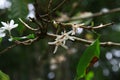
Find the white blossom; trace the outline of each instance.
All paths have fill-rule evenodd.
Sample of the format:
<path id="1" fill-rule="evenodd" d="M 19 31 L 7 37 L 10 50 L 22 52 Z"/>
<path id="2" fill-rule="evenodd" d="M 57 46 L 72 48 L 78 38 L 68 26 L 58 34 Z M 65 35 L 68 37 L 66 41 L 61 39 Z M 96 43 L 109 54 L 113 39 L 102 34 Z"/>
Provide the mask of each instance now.
<path id="1" fill-rule="evenodd" d="M 6 34 L 5 34 L 3 29 L 1 27 L 0 29 L 0 38 L 3 37 L 5 37 Z"/>
<path id="2" fill-rule="evenodd" d="M 0 0 L 0 9 L 3 9 L 10 8 L 12 4 L 10 1 L 6 0 Z"/>
<path id="3" fill-rule="evenodd" d="M 31 3 L 29 3 L 28 6 L 28 10 L 30 11 L 34 11 L 35 9 L 34 5 Z"/>
<path id="4" fill-rule="evenodd" d="M 34 11 L 30 11 L 26 18 L 27 19 L 29 20 L 29 18 L 35 18 L 35 12 Z"/>
<path id="5" fill-rule="evenodd" d="M 103 8 L 102 7 L 101 12 L 106 13 L 110 12 L 109 11 L 109 9 L 107 8 Z"/>
<path id="6" fill-rule="evenodd" d="M 62 34 L 60 35 L 56 35 L 56 38 L 54 42 L 48 42 L 49 45 L 55 45 L 55 48 L 53 53 L 57 53 L 56 52 L 58 48 L 58 46 L 62 46 L 63 48 L 68 49 L 68 48 L 65 44 L 67 40 L 71 40 L 74 41 L 74 37 L 70 36 L 72 34 L 72 30 L 70 31 L 66 33 L 67 32 L 62 32 Z"/>
<path id="7" fill-rule="evenodd" d="M 77 34 L 81 34 L 83 32 L 83 28 L 77 28 L 76 32 Z"/>
<path id="8" fill-rule="evenodd" d="M 81 34 L 83 30 L 84 29 L 79 27 L 85 25 L 83 24 L 78 24 L 80 25 L 74 24 L 72 27 L 72 35 L 75 35 L 76 33 Z"/>
<path id="9" fill-rule="evenodd" d="M 29 20 L 29 18 L 35 18 L 35 8 L 33 4 L 29 3 L 28 6 L 29 13 L 28 14 L 26 18 L 27 19 Z"/>
<path id="10" fill-rule="evenodd" d="M 2 28 L 1 26 L 2 29 L 10 31 L 14 28 L 15 28 L 19 25 L 18 24 L 14 24 L 14 20 L 11 20 L 11 21 L 7 23 L 5 22 L 1 22 L 3 26 Z"/>

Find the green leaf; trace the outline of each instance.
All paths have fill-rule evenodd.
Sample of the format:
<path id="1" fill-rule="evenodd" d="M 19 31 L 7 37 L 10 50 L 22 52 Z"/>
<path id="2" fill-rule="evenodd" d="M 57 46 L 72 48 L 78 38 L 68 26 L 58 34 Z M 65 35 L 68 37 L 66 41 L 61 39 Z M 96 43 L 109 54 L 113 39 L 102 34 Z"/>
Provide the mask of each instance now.
<path id="1" fill-rule="evenodd" d="M 10 80 L 9 76 L 1 71 L 0 72 L 0 80 Z"/>
<path id="2" fill-rule="evenodd" d="M 34 39 L 35 37 L 35 35 L 34 34 L 30 34 L 26 37 L 29 39 Z"/>
<path id="3" fill-rule="evenodd" d="M 13 36 L 12 41 L 18 40 L 22 40 L 24 38 L 18 37 L 14 37 Z"/>
<path id="4" fill-rule="evenodd" d="M 85 76 L 85 80 L 92 80 L 93 76 L 94 78 L 94 73 L 91 71 Z"/>
<path id="5" fill-rule="evenodd" d="M 90 62 L 91 62 L 94 57 L 95 57 L 99 58 L 100 50 L 99 39 L 97 39 L 88 47 L 80 58 L 77 68 L 77 78 L 75 79 L 79 80 L 79 79 L 84 77 L 86 72 L 87 67 L 88 67 Z"/>

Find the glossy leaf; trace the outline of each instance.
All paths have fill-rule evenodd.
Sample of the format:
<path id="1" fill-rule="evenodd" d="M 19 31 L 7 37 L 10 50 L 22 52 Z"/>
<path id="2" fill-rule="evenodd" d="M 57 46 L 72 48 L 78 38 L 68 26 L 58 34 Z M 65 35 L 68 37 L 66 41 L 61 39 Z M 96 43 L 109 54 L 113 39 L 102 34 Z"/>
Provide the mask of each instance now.
<path id="1" fill-rule="evenodd" d="M 0 80 L 10 80 L 9 76 L 1 71 L 0 72 Z"/>
<path id="2" fill-rule="evenodd" d="M 77 68 L 77 79 L 76 77 L 77 80 L 84 77 L 85 76 L 87 67 L 91 64 L 90 63 L 93 59 L 94 58 L 96 57 L 99 58 L 100 51 L 99 40 L 98 39 L 94 41 L 85 51 L 80 58 Z"/>

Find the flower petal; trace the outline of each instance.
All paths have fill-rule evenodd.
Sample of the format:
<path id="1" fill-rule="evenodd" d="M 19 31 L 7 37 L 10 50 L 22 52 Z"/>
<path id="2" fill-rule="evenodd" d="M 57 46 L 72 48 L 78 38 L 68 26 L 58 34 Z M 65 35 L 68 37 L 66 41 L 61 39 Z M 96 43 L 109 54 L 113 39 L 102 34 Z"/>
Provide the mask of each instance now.
<path id="1" fill-rule="evenodd" d="M 9 38 L 8 41 L 12 42 L 13 40 L 13 38 Z"/>
<path id="2" fill-rule="evenodd" d="M 5 37 L 6 34 L 4 33 L 0 33 L 0 37 Z"/>
<path id="3" fill-rule="evenodd" d="M 14 24 L 14 20 L 11 20 L 10 22 L 10 26 L 13 26 Z"/>
<path id="4" fill-rule="evenodd" d="M 52 42 L 48 42 L 49 45 L 55 45 L 56 43 L 56 41 Z"/>
<path id="5" fill-rule="evenodd" d="M 74 37 L 70 36 L 69 39 L 70 40 L 75 41 Z"/>
<path id="6" fill-rule="evenodd" d="M 0 33 L 4 32 L 5 30 L 1 28 L 0 29 Z"/>
<path id="7" fill-rule="evenodd" d="M 66 49 L 67 49 L 69 48 L 65 45 L 61 44 L 62 47 Z"/>
<path id="8" fill-rule="evenodd" d="M 76 31 L 77 34 L 81 34 L 83 32 L 83 28 L 77 28 Z"/>
<path id="9" fill-rule="evenodd" d="M 2 29 L 10 31 L 14 28 L 15 28 L 19 25 L 18 24 L 14 24 L 14 20 L 10 20 L 10 23 L 2 22 L 1 22 L 3 26 Z"/>
<path id="10" fill-rule="evenodd" d="M 8 24 L 5 22 L 1 22 L 4 27 L 8 27 Z"/>
<path id="11" fill-rule="evenodd" d="M 58 48 L 58 46 L 55 46 L 54 52 L 53 53 L 55 54 Z"/>
<path id="12" fill-rule="evenodd" d="M 14 23 L 13 28 L 15 28 L 19 25 L 17 24 L 15 24 Z"/>
<path id="13" fill-rule="evenodd" d="M 0 29 L 7 30 L 8 27 L 0 27 L 2 28 Z"/>

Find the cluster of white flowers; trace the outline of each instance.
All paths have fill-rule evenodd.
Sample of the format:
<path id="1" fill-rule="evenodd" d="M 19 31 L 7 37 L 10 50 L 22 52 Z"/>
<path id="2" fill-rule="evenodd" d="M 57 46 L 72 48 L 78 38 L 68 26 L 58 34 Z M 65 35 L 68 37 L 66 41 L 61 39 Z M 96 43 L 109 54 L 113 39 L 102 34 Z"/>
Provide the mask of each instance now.
<path id="1" fill-rule="evenodd" d="M 57 53 L 56 52 L 58 48 L 58 46 L 62 46 L 63 48 L 68 49 L 68 48 L 65 44 L 67 40 L 69 40 L 74 41 L 74 37 L 70 35 L 74 35 L 79 32 L 79 29 L 81 34 L 82 30 L 82 27 L 81 30 L 78 25 L 73 25 L 72 30 L 67 32 L 65 32 L 65 31 L 60 34 L 62 35 L 56 35 L 56 38 L 54 42 L 48 42 L 49 45 L 55 45 L 55 48 L 53 53 Z M 81 26 L 83 25 L 85 24 L 81 24 Z"/>
<path id="2" fill-rule="evenodd" d="M 11 36 L 11 31 L 12 29 L 17 27 L 18 25 L 19 24 L 14 24 L 14 20 L 9 21 L 11 22 L 1 22 L 3 26 L 0 28 L 0 38 L 7 36 L 6 35 L 5 31 L 8 31 L 10 36 Z"/>
<path id="3" fill-rule="evenodd" d="M 62 46 L 63 48 L 67 49 L 69 48 L 65 45 L 66 41 L 66 40 L 70 40 L 74 41 L 74 38 L 71 36 L 69 35 L 71 35 L 73 31 L 72 30 L 68 32 L 65 32 L 65 31 L 60 34 L 62 35 L 56 35 L 56 38 L 54 42 L 48 42 L 49 45 L 55 45 L 55 48 L 53 53 L 57 53 L 56 52 L 58 48 L 58 46 Z"/>
<path id="4" fill-rule="evenodd" d="M 74 35 L 77 33 L 78 34 L 82 33 L 83 29 L 79 27 L 85 25 L 83 24 L 78 24 L 80 25 L 74 24 L 72 26 L 72 30 L 71 30 L 67 32 L 65 32 L 65 31 L 60 34 L 62 35 L 56 35 L 55 33 L 56 38 L 54 42 L 48 42 L 49 45 L 55 45 L 55 48 L 53 53 L 57 53 L 56 52 L 58 48 L 58 46 L 62 46 L 63 48 L 68 49 L 68 48 L 65 44 L 67 40 L 69 40 L 74 41 L 75 39 L 74 40 Z"/>

